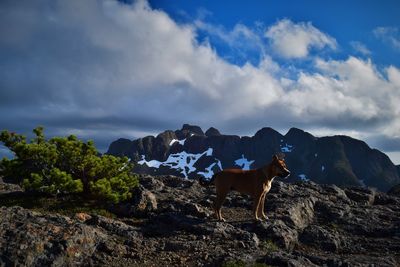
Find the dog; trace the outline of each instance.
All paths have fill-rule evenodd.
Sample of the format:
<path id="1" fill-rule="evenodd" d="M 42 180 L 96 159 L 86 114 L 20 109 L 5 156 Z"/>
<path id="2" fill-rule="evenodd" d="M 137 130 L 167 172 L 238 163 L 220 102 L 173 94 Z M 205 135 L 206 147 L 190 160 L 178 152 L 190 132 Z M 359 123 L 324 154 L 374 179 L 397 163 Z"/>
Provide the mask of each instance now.
<path id="1" fill-rule="evenodd" d="M 225 221 L 221 213 L 221 207 L 228 193 L 232 190 L 250 195 L 254 199 L 253 208 L 253 212 L 255 220 L 260 221 L 263 219 L 267 220 L 268 218 L 264 212 L 264 208 L 265 198 L 271 187 L 272 182 L 275 177 L 287 178 L 290 174 L 290 172 L 287 168 L 284 159 L 274 155 L 272 158 L 272 162 L 258 169 L 251 170 L 231 169 L 225 169 L 213 175 L 212 179 L 208 181 L 200 179 L 200 185 L 207 186 L 213 183 L 216 187 L 216 198 L 214 204 L 214 209 L 217 219 L 221 221 Z"/>

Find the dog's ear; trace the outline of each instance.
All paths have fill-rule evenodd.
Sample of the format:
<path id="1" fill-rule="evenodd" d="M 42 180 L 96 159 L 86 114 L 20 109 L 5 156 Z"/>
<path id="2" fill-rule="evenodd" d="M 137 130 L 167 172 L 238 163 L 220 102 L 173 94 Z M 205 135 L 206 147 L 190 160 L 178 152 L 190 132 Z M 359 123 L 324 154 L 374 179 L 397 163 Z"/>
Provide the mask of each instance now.
<path id="1" fill-rule="evenodd" d="M 281 152 L 277 154 L 277 156 L 280 160 L 284 160 L 285 156 L 285 154 Z"/>
<path id="2" fill-rule="evenodd" d="M 277 161 L 279 159 L 277 155 L 275 155 L 277 154 L 273 155 L 272 159 L 273 161 Z"/>

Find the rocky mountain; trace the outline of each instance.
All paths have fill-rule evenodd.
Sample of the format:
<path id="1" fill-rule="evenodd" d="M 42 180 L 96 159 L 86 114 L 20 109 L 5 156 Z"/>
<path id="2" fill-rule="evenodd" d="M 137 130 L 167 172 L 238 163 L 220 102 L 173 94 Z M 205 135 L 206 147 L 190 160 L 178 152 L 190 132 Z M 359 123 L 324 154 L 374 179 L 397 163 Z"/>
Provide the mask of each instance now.
<path id="1" fill-rule="evenodd" d="M 395 189 L 391 195 L 382 192 L 361 188 L 340 188 L 334 185 L 319 185 L 310 181 L 289 184 L 275 180 L 266 200 L 266 213 L 270 219 L 263 222 L 254 222 L 251 215 L 252 200 L 245 196 L 231 192 L 225 202 L 223 211 L 226 222 L 215 221 L 211 207 L 215 194 L 215 187 L 203 188 L 197 181 L 171 176 L 158 176 L 142 175 L 136 200 L 123 204 L 118 210 L 122 217 L 112 219 L 91 212 L 83 213 L 78 211 L 70 216 L 58 214 L 51 210 L 43 211 L 31 210 L 32 203 L 28 203 L 26 208 L 15 206 L 16 197 L 25 195 L 17 186 L 0 183 L 0 266 L 256 266 L 328 266 L 332 267 L 355 266 L 400 266 L 400 194 Z"/>
<path id="2" fill-rule="evenodd" d="M 168 130 L 156 136 L 149 136 L 135 140 L 121 139 L 112 142 L 107 153 L 119 156 L 129 156 L 136 164 L 135 171 L 139 173 L 154 174 L 171 174 L 183 177 L 196 178 L 200 175 L 209 178 L 216 172 L 224 168 L 229 168 L 233 167 L 246 169 L 259 167 L 269 162 L 273 154 L 285 153 L 287 164 L 292 172 L 290 179 L 293 183 L 298 180 L 309 180 L 322 184 L 335 184 L 339 186 L 367 186 L 386 191 L 393 186 L 400 183 L 399 167 L 394 165 L 386 154 L 371 148 L 364 142 L 347 136 L 316 137 L 300 129 L 292 128 L 284 135 L 271 128 L 262 128 L 253 137 L 221 134 L 216 128 L 210 128 L 204 133 L 200 127 L 186 124 L 181 129 L 174 131 Z"/>

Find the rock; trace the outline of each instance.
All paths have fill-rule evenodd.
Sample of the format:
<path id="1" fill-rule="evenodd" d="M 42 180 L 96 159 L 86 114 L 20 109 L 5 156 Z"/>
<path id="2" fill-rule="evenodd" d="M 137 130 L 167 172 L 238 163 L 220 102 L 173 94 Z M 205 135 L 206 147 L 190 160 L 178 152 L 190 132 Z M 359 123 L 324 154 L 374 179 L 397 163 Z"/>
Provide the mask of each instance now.
<path id="1" fill-rule="evenodd" d="M 141 238 L 141 234 L 139 233 L 139 229 L 120 221 L 108 218 L 99 215 L 95 215 L 90 219 L 85 222 L 87 225 L 96 226 L 97 228 L 101 228 L 105 230 L 110 233 L 123 237 L 136 238 Z"/>
<path id="2" fill-rule="evenodd" d="M 89 214 L 81 212 L 82 213 L 76 213 L 75 216 L 76 219 L 82 222 L 84 222 L 92 218 L 93 217 L 89 215 Z"/>
<path id="3" fill-rule="evenodd" d="M 111 204 L 108 208 L 114 213 L 124 217 L 139 216 L 146 216 L 148 213 L 157 211 L 157 200 L 154 194 L 140 185 L 140 186 L 133 190 L 133 199 L 128 201 L 123 202 L 116 204 Z"/>
<path id="4" fill-rule="evenodd" d="M 13 266 L 17 265 L 26 266 L 47 266 L 51 265 L 56 266 L 81 264 L 96 251 L 97 244 L 103 239 L 104 235 L 99 231 L 79 222 L 75 223 L 68 218 L 60 215 L 43 215 L 18 207 L 10 207 L 12 208 L 0 207 L 0 248 L 1 252 L 0 263 L 1 266 L 8 265 Z"/>
<path id="5" fill-rule="evenodd" d="M 297 199 L 297 202 L 292 203 L 291 207 L 284 213 L 285 215 L 283 218 L 283 220 L 294 227 L 298 229 L 302 229 L 308 225 L 313 219 L 314 215 L 314 204 L 316 200 L 315 198 L 311 197 L 309 198 L 303 198 Z"/>
<path id="6" fill-rule="evenodd" d="M 23 192 L 23 190 L 19 185 L 11 183 L 6 183 L 1 180 L 3 179 L 0 179 L 0 194 L 8 193 L 19 192 Z"/>
<path id="7" fill-rule="evenodd" d="M 211 213 L 206 209 L 199 205 L 200 204 L 187 203 L 185 206 L 185 213 L 188 214 L 201 218 L 205 218 L 211 216 Z"/>
<path id="8" fill-rule="evenodd" d="M 286 225 L 283 221 L 279 220 L 274 220 L 271 222 L 258 222 L 254 223 L 253 228 L 248 230 L 257 234 L 257 237 L 261 240 L 270 240 L 281 247 L 286 248 L 284 249 L 290 250 L 294 248 L 298 241 L 298 232 L 294 229 Z"/>
<path id="9" fill-rule="evenodd" d="M 257 262 L 262 263 L 273 266 L 278 266 L 297 267 L 314 267 L 321 266 L 315 264 L 308 259 L 304 257 L 297 255 L 290 254 L 286 252 L 282 251 L 277 252 L 267 253 L 265 257 Z"/>
<path id="10" fill-rule="evenodd" d="M 370 205 L 374 203 L 374 200 L 376 192 L 375 191 L 371 189 L 357 188 L 347 188 L 346 187 L 345 192 L 349 199 L 350 199 L 359 203 L 365 204 L 366 205 Z"/>
<path id="11" fill-rule="evenodd" d="M 300 236 L 300 241 L 303 243 L 317 248 L 326 251 L 334 252 L 339 250 L 340 248 L 340 241 L 337 235 L 337 233 L 333 232 L 329 232 L 321 227 L 313 225 L 306 227 Z"/>
<path id="12" fill-rule="evenodd" d="M 150 212 L 158 210 L 157 209 L 157 201 L 155 195 L 151 192 L 139 186 L 134 192 L 134 198 L 132 207 L 134 213 L 146 213 Z"/>
<path id="13" fill-rule="evenodd" d="M 203 131 L 199 126 L 187 124 L 184 124 L 180 130 L 176 130 L 175 132 L 176 136 L 180 139 L 183 139 L 189 137 L 193 134 L 194 135 L 204 136 L 204 132 Z"/>
<path id="14" fill-rule="evenodd" d="M 144 187 L 146 189 L 152 192 L 156 191 L 160 191 L 164 188 L 164 184 L 161 180 L 156 178 L 152 176 L 146 175 L 140 175 L 139 177 L 139 181 L 140 185 Z"/>
<path id="15" fill-rule="evenodd" d="M 252 198 L 231 192 L 223 208 L 225 222 L 216 221 L 213 216 L 212 204 L 215 194 L 215 187 L 202 188 L 198 182 L 171 176 L 142 176 L 143 186 L 139 188 L 138 198 L 148 202 L 143 207 L 153 206 L 150 199 L 144 200 L 148 192 L 155 196 L 158 209 L 150 208 L 142 212 L 132 212 L 133 201 L 129 202 L 128 208 L 134 216 L 113 219 L 91 213 L 73 214 L 73 218 L 56 214 L 50 209 L 43 213 L 17 207 L 0 207 L 0 266 L 48 266 L 193 266 L 219 266 L 226 262 L 242 266 L 251 266 L 262 263 L 272 266 L 400 266 L 400 198 L 383 192 L 375 192 L 368 189 L 342 188 L 317 184 L 312 182 L 289 184 L 275 180 L 266 200 L 265 211 L 269 219 L 262 222 L 255 222 L 251 212 Z M 0 192 L 0 203 L 9 205 L 14 202 L 23 204 L 25 191 L 14 194 Z M 369 199 L 374 194 L 374 200 Z"/>
<path id="16" fill-rule="evenodd" d="M 220 136 L 221 134 L 218 129 L 214 128 L 215 127 L 210 127 L 205 133 L 205 134 L 207 137 L 216 136 Z"/>

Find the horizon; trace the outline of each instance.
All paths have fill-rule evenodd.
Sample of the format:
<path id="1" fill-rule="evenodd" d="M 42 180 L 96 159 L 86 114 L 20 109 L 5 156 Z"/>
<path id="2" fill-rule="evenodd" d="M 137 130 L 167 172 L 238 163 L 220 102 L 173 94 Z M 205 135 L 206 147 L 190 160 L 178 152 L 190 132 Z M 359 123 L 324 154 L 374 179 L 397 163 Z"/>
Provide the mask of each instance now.
<path id="1" fill-rule="evenodd" d="M 58 1 L 1 1 L 0 34 L 5 37 L 0 39 L 0 130 L 7 129 L 30 137 L 35 126 L 44 125 L 46 137 L 74 134 L 85 140 L 93 139 L 100 151 L 105 152 L 109 144 L 118 138 L 137 139 L 149 134 L 154 135 L 168 129 L 179 129 L 185 123 L 200 126 L 204 131 L 212 126 L 220 130 L 222 134 L 251 135 L 263 127 L 270 127 L 281 133 L 293 128 L 299 128 L 315 136 L 346 135 L 363 141 L 387 154 L 395 165 L 400 165 L 400 42 L 400 5 L 395 1 L 338 1 L 327 3 L 311 0 L 300 3 L 288 0 L 277 3 L 255 0 L 245 3 L 235 2 L 227 4 L 213 1 L 118 0 Z M 0 158 L 7 154 L 4 146 L 0 145 Z"/>

